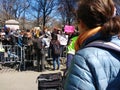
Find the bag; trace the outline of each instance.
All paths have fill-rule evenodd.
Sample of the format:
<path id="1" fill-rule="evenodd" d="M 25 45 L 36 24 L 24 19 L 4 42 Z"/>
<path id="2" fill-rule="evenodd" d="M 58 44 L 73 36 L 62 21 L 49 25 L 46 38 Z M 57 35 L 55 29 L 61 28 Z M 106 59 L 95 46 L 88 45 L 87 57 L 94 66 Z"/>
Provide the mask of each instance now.
<path id="1" fill-rule="evenodd" d="M 50 89 L 53 90 L 51 89 L 57 90 L 55 89 L 60 90 L 62 90 L 62 76 L 61 72 L 59 72 L 57 73 L 43 74 L 42 74 L 37 77 L 38 85 L 38 90 L 41 90 L 46 89 L 44 90 L 48 89 Z"/>
<path id="2" fill-rule="evenodd" d="M 45 42 L 42 41 L 42 38 L 39 38 L 37 42 L 37 49 L 40 50 L 40 53 L 43 54 L 45 53 Z"/>
<path id="3" fill-rule="evenodd" d="M 61 51 L 60 50 L 60 45 L 58 41 L 57 40 L 54 44 L 53 42 L 53 51 L 54 55 L 59 56 Z"/>
<path id="4" fill-rule="evenodd" d="M 38 49 L 42 49 L 43 48 L 42 45 L 42 39 L 40 37 L 37 41 L 37 47 Z"/>

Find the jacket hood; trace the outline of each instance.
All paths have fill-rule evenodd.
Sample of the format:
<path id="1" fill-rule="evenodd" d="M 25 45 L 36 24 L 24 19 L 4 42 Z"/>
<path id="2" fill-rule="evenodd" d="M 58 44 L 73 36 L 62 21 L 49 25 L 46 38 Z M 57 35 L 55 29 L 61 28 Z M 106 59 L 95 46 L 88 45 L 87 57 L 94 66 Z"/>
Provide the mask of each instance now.
<path id="1" fill-rule="evenodd" d="M 118 35 L 113 36 L 107 39 L 102 38 L 100 34 L 101 33 L 98 33 L 93 36 L 87 39 L 84 43 L 83 49 L 85 47 L 94 47 L 103 48 L 109 50 L 115 51 L 120 53 L 120 40 L 118 36 Z"/>
<path id="2" fill-rule="evenodd" d="M 110 50 L 117 52 L 119 52 L 120 54 L 120 46 L 112 42 L 108 42 L 97 40 L 98 41 L 94 41 L 90 43 L 83 47 L 96 47 L 105 49 Z"/>

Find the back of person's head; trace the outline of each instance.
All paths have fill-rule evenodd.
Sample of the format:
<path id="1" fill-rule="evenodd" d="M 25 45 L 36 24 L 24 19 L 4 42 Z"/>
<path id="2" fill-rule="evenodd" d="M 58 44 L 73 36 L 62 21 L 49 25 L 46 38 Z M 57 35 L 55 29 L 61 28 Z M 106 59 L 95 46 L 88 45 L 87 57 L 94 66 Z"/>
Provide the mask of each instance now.
<path id="1" fill-rule="evenodd" d="M 26 32 L 30 32 L 29 28 L 28 30 L 27 28 Z"/>
<path id="2" fill-rule="evenodd" d="M 93 28 L 99 26 L 101 26 L 105 23 L 110 19 L 112 18 L 114 14 L 114 8 L 115 10 L 114 5 L 114 4 L 112 0 L 80 0 L 79 5 L 77 12 L 77 17 L 78 21 L 81 20 L 82 20 L 83 23 L 89 28 Z"/>
<path id="3" fill-rule="evenodd" d="M 115 2 L 114 4 L 113 0 L 80 0 L 79 4 L 78 5 L 77 16 L 78 24 L 83 25 L 84 25 L 85 28 L 81 28 L 84 30 L 82 31 L 87 30 L 82 34 L 80 34 L 78 40 L 77 38 L 76 47 L 76 51 L 78 50 L 80 45 L 81 45 L 90 37 L 98 32 L 102 32 L 101 33 L 102 38 L 106 38 L 106 39 L 111 36 L 117 34 L 119 34 L 120 30 L 120 17 L 118 16 L 116 16 L 116 11 Z"/>
<path id="4" fill-rule="evenodd" d="M 120 30 L 120 16 L 117 16 L 113 17 L 113 18 L 108 21 L 110 22 L 107 22 L 102 26 L 101 31 L 102 36 L 105 38 L 112 37 L 110 36 L 117 35 L 118 34 L 119 36 Z"/>
<path id="5" fill-rule="evenodd" d="M 87 27 L 87 28 L 91 29 L 99 26 L 102 27 L 101 31 L 103 32 L 104 36 L 108 36 L 118 34 L 120 30 L 120 17 L 118 16 L 116 16 L 116 11 L 115 2 L 114 4 L 113 0 L 81 0 L 79 4 L 78 10 L 77 13 L 77 17 L 78 21 L 81 20 Z"/>
<path id="6" fill-rule="evenodd" d="M 53 32 L 51 35 L 52 39 L 53 40 L 57 40 L 57 34 Z"/>

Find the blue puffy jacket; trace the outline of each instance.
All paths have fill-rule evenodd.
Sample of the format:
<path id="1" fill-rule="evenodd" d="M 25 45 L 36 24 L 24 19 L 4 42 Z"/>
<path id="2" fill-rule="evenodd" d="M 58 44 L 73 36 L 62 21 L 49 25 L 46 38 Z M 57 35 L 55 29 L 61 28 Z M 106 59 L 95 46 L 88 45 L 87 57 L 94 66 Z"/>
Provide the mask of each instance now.
<path id="1" fill-rule="evenodd" d="M 95 47 L 90 47 L 84 48 L 78 51 L 75 55 L 72 61 L 71 66 L 69 69 L 68 74 L 66 78 L 64 89 L 65 90 L 120 90 L 120 38 L 119 40 L 118 36 L 113 36 L 110 41 L 111 42 L 117 45 L 118 47 L 117 46 L 118 51 L 109 49 L 110 48 L 106 49 Z M 90 41 L 92 41 L 91 39 Z"/>

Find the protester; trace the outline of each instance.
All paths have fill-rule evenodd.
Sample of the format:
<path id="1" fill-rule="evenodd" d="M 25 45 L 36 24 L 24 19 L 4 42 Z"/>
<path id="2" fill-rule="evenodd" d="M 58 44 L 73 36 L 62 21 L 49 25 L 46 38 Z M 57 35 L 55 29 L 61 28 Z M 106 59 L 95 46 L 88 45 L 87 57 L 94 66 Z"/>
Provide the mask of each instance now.
<path id="1" fill-rule="evenodd" d="M 59 30 L 57 36 L 60 43 L 60 48 L 61 50 L 60 57 L 63 57 L 64 56 L 64 52 L 68 41 L 68 35 L 66 35 L 63 31 Z"/>
<path id="2" fill-rule="evenodd" d="M 50 42 L 50 47 L 49 47 L 51 50 L 51 52 L 53 60 L 53 70 L 57 70 L 55 69 L 59 70 L 60 68 L 60 43 L 57 37 L 57 34 L 56 33 L 52 33 L 51 37 L 52 35 L 52 38 Z M 59 51 L 59 53 L 55 53 L 58 51 Z M 56 66 L 56 62 L 57 64 L 57 69 Z"/>
<path id="3" fill-rule="evenodd" d="M 67 57 L 66 66 L 66 70 L 68 70 L 68 68 L 69 68 L 74 55 L 75 55 L 75 43 L 78 37 L 78 33 L 76 32 L 74 32 L 70 37 L 68 42 L 67 49 Z"/>
<path id="4" fill-rule="evenodd" d="M 81 34 L 79 36 L 76 42 L 75 49 L 76 49 L 76 53 L 72 60 L 71 65 L 68 72 L 65 83 L 64 90 L 119 90 L 120 88 L 120 38 L 120 18 L 119 16 L 115 16 L 116 12 L 115 6 L 112 0 L 80 0 L 77 12 L 77 17 L 79 29 Z M 93 43 L 93 41 L 97 43 L 99 46 L 90 46 L 90 43 Z M 99 44 L 100 43 L 96 41 L 101 41 L 101 43 Z"/>
<path id="5" fill-rule="evenodd" d="M 75 54 L 75 43 L 78 37 L 78 34 L 74 32 L 70 37 L 68 43 L 66 47 L 67 47 L 66 53 L 67 51 L 66 56 L 67 54 L 66 59 L 66 68 L 63 74 L 65 78 L 68 72 L 68 70 L 71 64 L 71 62 Z"/>
<path id="6" fill-rule="evenodd" d="M 45 71 L 45 48 L 46 44 L 44 40 L 43 41 L 44 34 L 41 34 L 40 37 L 37 37 L 37 36 L 34 38 L 32 38 L 33 44 L 34 49 L 37 56 L 37 65 L 38 69 L 37 67 L 38 71 Z M 40 65 L 41 63 L 41 67 Z"/>

